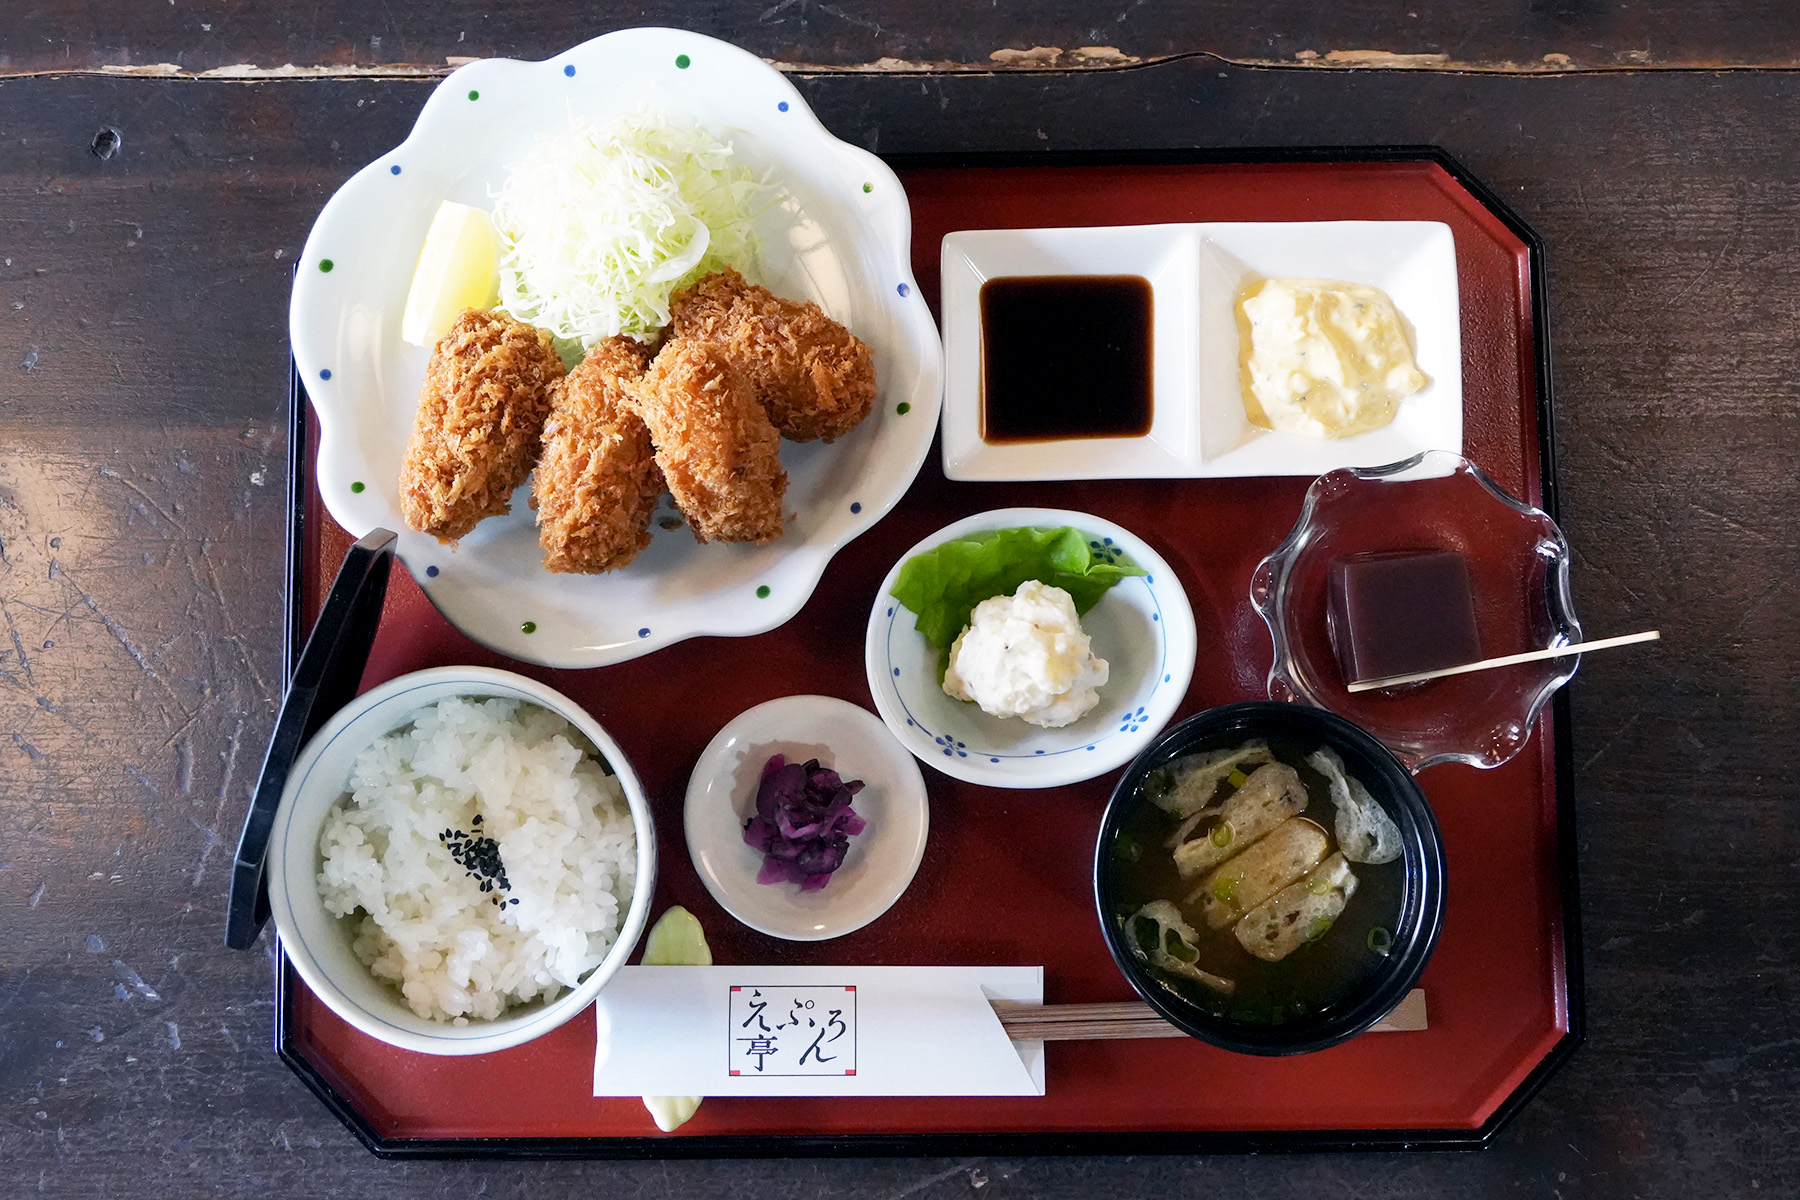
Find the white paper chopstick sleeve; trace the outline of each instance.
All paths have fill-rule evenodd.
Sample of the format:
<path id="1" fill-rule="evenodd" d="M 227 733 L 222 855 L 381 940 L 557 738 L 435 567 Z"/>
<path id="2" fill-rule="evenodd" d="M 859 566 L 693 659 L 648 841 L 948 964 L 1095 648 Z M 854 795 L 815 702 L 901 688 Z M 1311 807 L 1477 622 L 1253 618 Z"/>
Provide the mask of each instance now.
<path id="1" fill-rule="evenodd" d="M 1044 1095 L 1045 1083 L 1043 1042 L 1011 1042 L 991 1008 L 990 999 L 1042 1003 L 1042 967 L 640 967 L 622 967 L 601 993 L 598 1002 L 594 1096 L 861 1096 Z"/>

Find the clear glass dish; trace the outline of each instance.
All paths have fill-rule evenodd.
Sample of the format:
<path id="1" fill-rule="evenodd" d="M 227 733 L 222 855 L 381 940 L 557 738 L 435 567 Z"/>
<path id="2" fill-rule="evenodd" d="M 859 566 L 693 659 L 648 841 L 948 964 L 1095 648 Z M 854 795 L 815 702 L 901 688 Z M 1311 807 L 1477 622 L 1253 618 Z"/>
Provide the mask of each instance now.
<path id="1" fill-rule="evenodd" d="M 1571 644 L 1582 638 L 1569 591 L 1569 549 L 1561 531 L 1547 514 L 1512 497 L 1461 455 L 1434 450 L 1388 466 L 1337 470 L 1321 476 L 1310 487 L 1300 517 L 1285 541 L 1258 566 L 1251 583 L 1251 601 L 1271 631 L 1275 652 L 1268 678 L 1269 696 L 1323 707 L 1369 730 L 1414 771 L 1442 762 L 1462 762 L 1482 769 L 1500 766 L 1525 746 L 1547 700 L 1577 671 L 1579 656 L 1521 664 L 1388 689 L 1350 693 L 1329 640 L 1327 619 L 1330 566 L 1335 560 L 1354 555 L 1393 550 L 1447 550 L 1462 553 L 1467 563 L 1482 658 Z"/>

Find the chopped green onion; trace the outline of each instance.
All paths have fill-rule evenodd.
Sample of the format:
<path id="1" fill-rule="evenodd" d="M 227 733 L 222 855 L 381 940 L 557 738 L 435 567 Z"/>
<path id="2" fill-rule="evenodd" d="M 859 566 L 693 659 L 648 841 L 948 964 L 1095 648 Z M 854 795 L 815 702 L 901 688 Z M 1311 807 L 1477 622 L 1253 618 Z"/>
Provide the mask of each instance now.
<path id="1" fill-rule="evenodd" d="M 1248 780 L 1248 776 L 1243 773 L 1240 769 L 1234 768 L 1226 777 L 1228 782 L 1235 788 L 1242 788 Z"/>
<path id="2" fill-rule="evenodd" d="M 1183 962 L 1191 963 L 1197 960 L 1199 954 L 1195 948 L 1187 944 L 1176 929 L 1167 929 L 1164 934 L 1164 941 L 1165 949 L 1169 956 Z"/>
<path id="3" fill-rule="evenodd" d="M 1210 839 L 1213 845 L 1220 848 L 1224 848 L 1230 845 L 1233 839 L 1233 831 L 1229 823 L 1221 822 L 1210 832 Z"/>
<path id="4" fill-rule="evenodd" d="M 1369 949 L 1377 954 L 1384 956 L 1388 955 L 1391 950 L 1393 940 L 1391 934 L 1385 928 L 1377 926 L 1370 929 L 1366 939 Z"/>
<path id="5" fill-rule="evenodd" d="M 1234 900 L 1237 890 L 1238 878 L 1221 878 L 1213 884 L 1213 895 L 1218 901 L 1228 903 Z"/>
<path id="6" fill-rule="evenodd" d="M 1313 920 L 1308 926 L 1307 937 L 1309 941 L 1317 941 L 1327 933 L 1334 923 L 1333 918 L 1321 917 Z"/>
<path id="7" fill-rule="evenodd" d="M 1307 880 L 1307 891 L 1316 896 L 1323 896 L 1331 892 L 1331 884 L 1324 876 L 1316 876 Z"/>
<path id="8" fill-rule="evenodd" d="M 1141 860 L 1143 851 L 1140 843 L 1134 838 L 1127 834 L 1120 834 L 1115 843 L 1114 853 L 1120 860 L 1130 863 L 1135 863 Z"/>

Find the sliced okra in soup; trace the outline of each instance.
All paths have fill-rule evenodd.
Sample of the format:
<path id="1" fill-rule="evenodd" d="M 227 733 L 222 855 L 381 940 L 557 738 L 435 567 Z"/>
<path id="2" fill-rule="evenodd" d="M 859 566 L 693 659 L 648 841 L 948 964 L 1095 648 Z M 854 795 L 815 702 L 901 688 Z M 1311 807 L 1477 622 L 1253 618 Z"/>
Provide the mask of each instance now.
<path id="1" fill-rule="evenodd" d="M 1152 773 L 1145 781 L 1145 793 L 1152 802 L 1175 818 L 1185 821 L 1210 805 L 1221 784 L 1235 771 L 1274 761 L 1266 742 L 1254 741 L 1232 749 L 1213 751 L 1179 758 Z"/>
<path id="2" fill-rule="evenodd" d="M 1224 995 L 1231 995 L 1236 984 L 1230 979 L 1207 972 L 1196 965 L 1199 956 L 1197 931 L 1183 919 L 1177 907 L 1169 900 L 1155 900 L 1125 919 L 1126 940 L 1134 955 L 1151 966 L 1174 976 L 1190 979 Z"/>
<path id="3" fill-rule="evenodd" d="M 1256 767 L 1240 787 L 1223 802 L 1215 825 L 1175 847 L 1174 861 L 1183 880 L 1207 872 L 1240 853 L 1287 820 L 1304 812 L 1309 804 L 1309 794 L 1297 771 L 1284 763 L 1272 762 Z"/>
<path id="4" fill-rule="evenodd" d="M 1189 900 L 1198 899 L 1208 925 L 1213 929 L 1223 929 L 1313 868 L 1327 853 L 1331 844 L 1324 830 L 1309 820 L 1295 816 L 1277 826 L 1274 830 L 1207 876 Z"/>
<path id="5" fill-rule="evenodd" d="M 1359 883 L 1342 853 L 1336 853 L 1305 875 L 1248 912 L 1234 930 L 1241 945 L 1252 955 L 1269 962 L 1278 962 L 1301 947 L 1324 936 L 1340 916 Z"/>

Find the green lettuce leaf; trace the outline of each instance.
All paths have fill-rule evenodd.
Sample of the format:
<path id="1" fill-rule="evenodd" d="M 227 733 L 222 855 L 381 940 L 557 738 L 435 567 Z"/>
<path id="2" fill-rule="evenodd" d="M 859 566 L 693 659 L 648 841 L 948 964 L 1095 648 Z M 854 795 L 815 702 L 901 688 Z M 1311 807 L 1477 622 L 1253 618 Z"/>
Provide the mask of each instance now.
<path id="1" fill-rule="evenodd" d="M 1053 529 L 1015 528 L 990 531 L 955 539 L 905 561 L 891 594 L 916 615 L 915 626 L 934 647 L 947 651 L 969 623 L 973 607 L 992 596 L 1012 594 L 1024 581 L 1035 580 L 1067 591 L 1080 615 L 1087 613 L 1114 584 L 1128 577 L 1147 573 L 1109 546 L 1097 554 L 1088 535 L 1068 526 Z"/>

